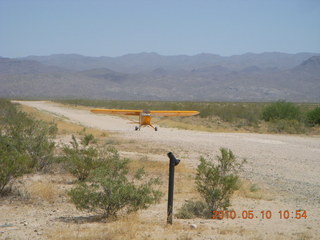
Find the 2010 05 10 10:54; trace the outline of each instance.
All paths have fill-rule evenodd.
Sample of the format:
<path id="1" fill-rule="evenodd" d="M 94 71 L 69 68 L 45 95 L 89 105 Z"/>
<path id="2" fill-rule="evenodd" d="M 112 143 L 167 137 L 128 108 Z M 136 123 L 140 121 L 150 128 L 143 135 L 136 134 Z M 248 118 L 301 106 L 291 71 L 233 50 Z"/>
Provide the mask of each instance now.
<path id="1" fill-rule="evenodd" d="M 270 210 L 255 211 L 253 210 L 244 210 L 239 213 L 238 213 L 234 210 L 222 210 L 220 211 L 213 211 L 213 219 L 218 219 L 222 220 L 223 219 L 271 219 L 276 217 L 279 219 L 307 219 L 307 211 L 305 210 L 297 210 L 293 211 L 285 210 L 281 210 L 277 212 L 274 212 Z"/>

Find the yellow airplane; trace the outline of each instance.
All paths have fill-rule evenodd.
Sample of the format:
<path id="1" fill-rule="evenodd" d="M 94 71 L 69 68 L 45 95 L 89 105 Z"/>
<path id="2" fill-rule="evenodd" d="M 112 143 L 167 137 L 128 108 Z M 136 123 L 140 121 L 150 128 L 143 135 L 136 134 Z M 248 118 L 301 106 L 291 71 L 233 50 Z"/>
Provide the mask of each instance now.
<path id="1" fill-rule="evenodd" d="M 152 116 L 190 116 L 199 114 L 199 112 L 197 111 L 153 111 L 133 110 L 113 109 L 92 109 L 91 111 L 92 113 L 105 114 L 117 114 L 131 116 L 139 116 L 139 122 L 131 122 L 139 124 L 139 126 L 136 126 L 135 129 L 136 131 L 141 129 L 141 127 L 149 126 L 153 128 L 157 132 L 158 128 L 153 126 L 151 123 Z"/>

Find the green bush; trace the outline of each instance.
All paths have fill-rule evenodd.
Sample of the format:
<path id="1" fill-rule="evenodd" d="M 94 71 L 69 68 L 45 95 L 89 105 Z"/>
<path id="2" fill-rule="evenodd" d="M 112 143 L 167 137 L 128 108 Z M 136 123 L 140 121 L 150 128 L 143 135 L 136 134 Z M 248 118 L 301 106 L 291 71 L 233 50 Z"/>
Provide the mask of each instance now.
<path id="1" fill-rule="evenodd" d="M 98 167 L 101 161 L 99 157 L 98 150 L 95 146 L 89 146 L 94 140 L 93 135 L 89 135 L 85 135 L 79 144 L 74 135 L 72 135 L 72 141 L 70 142 L 71 146 L 65 146 L 63 149 L 64 155 L 62 159 L 67 165 L 67 167 L 72 174 L 78 178 L 78 180 L 83 181 L 87 179 L 91 171 Z"/>
<path id="2" fill-rule="evenodd" d="M 139 169 L 134 175 L 135 176 L 128 177 L 128 159 L 121 159 L 117 151 L 113 150 L 108 152 L 108 154 L 104 160 L 104 164 L 95 169 L 91 173 L 87 183 L 83 182 L 79 182 L 77 186 L 69 192 L 72 201 L 76 206 L 78 208 L 98 212 L 104 217 L 116 217 L 119 211 L 126 212 L 131 212 L 146 208 L 151 204 L 158 202 L 163 194 L 159 191 L 154 189 L 153 186 L 159 184 L 159 180 L 152 178 L 147 181 L 144 179 L 145 175 L 143 170 Z"/>
<path id="3" fill-rule="evenodd" d="M 220 149 L 221 156 L 217 156 L 217 165 L 213 161 L 209 161 L 201 157 L 200 159 L 200 163 L 197 168 L 196 179 L 196 188 L 200 195 L 205 201 L 188 202 L 181 207 L 178 211 L 177 217 L 182 218 L 192 218 L 197 217 L 208 218 L 212 217 L 212 212 L 215 211 L 226 210 L 230 205 L 230 199 L 235 190 L 239 189 L 240 183 L 238 173 L 245 161 L 238 162 L 236 158 L 231 150 L 223 148 Z"/>
<path id="4" fill-rule="evenodd" d="M 18 124 L 15 124 L 13 129 L 11 129 L 11 133 L 15 140 L 17 145 L 20 152 L 26 152 L 30 157 L 32 161 L 31 167 L 37 170 L 41 170 L 48 166 L 52 162 L 54 155 L 54 149 L 55 145 L 53 139 L 57 130 L 56 126 L 53 124 L 49 124 L 43 121 L 35 120 L 27 118 L 25 121 Z"/>
<path id="5" fill-rule="evenodd" d="M 320 107 L 316 107 L 316 108 L 312 110 L 307 113 L 307 122 L 312 126 L 316 125 L 320 125 Z"/>
<path id="6" fill-rule="evenodd" d="M 204 199 L 211 211 L 216 211 L 223 210 L 227 209 L 230 205 L 230 198 L 235 190 L 239 189 L 239 178 L 237 174 L 243 163 L 244 162 L 239 163 L 231 150 L 221 148 L 220 150 L 221 156 L 217 156 L 218 164 L 216 164 L 212 161 L 208 161 L 202 157 L 200 159 L 200 163 L 197 168 L 196 181 L 196 189 Z"/>
<path id="7" fill-rule="evenodd" d="M 19 153 L 28 155 L 31 159 L 31 163 L 30 167 L 37 170 L 40 170 L 47 166 L 53 159 L 54 144 L 53 139 L 57 131 L 56 125 L 52 123 L 48 123 L 40 120 L 36 120 L 29 116 L 27 114 L 17 110 L 16 106 L 8 101 L 2 100 L 0 102 L 0 124 L 2 129 L 2 133 L 6 136 L 10 138 L 12 143 L 16 149 Z"/>
<path id="8" fill-rule="evenodd" d="M 53 158 L 54 144 L 52 140 L 57 129 L 54 124 L 49 124 L 45 122 L 36 120 L 24 113 L 18 110 L 14 104 L 6 100 L 0 100 L 0 193 L 4 192 L 5 187 L 17 177 L 33 170 L 41 170 L 49 164 Z"/>
<path id="9" fill-rule="evenodd" d="M 277 101 L 264 108 L 262 115 L 263 120 L 268 121 L 283 119 L 290 120 L 295 120 L 300 121 L 301 115 L 300 109 L 294 104 L 289 102 L 283 101 Z"/>
<path id="10" fill-rule="evenodd" d="M 232 123 L 236 123 L 240 121 L 245 122 L 246 122 L 246 125 L 252 125 L 258 123 L 260 115 L 261 107 L 256 104 L 250 103 L 252 104 L 246 103 L 220 103 L 218 106 L 218 104 L 212 108 L 212 110 L 211 114 L 217 116 L 222 120 L 226 122 Z"/>
<path id="11" fill-rule="evenodd" d="M 1 135 L 1 128 L 0 131 L 0 196 L 4 192 L 5 188 L 12 180 L 21 175 L 29 171 L 30 158 L 26 154 L 22 154 L 18 152 L 15 146 L 10 138 Z"/>

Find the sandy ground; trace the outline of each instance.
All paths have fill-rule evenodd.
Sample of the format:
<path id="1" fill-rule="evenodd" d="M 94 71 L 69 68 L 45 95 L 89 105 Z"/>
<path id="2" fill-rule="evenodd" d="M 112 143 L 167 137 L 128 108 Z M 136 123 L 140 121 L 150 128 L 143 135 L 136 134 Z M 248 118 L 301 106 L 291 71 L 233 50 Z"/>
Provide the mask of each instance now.
<path id="1" fill-rule="evenodd" d="M 320 136 L 303 136 L 281 135 L 237 133 L 213 133 L 183 130 L 168 128 L 161 128 L 156 132 L 150 128 L 144 128 L 140 131 L 134 131 L 134 125 L 130 124 L 125 119 L 107 115 L 96 115 L 88 111 L 64 107 L 60 105 L 43 101 L 30 101 L 23 104 L 63 117 L 68 121 L 74 122 L 86 126 L 111 131 L 125 139 L 140 142 L 149 146 L 167 149 L 163 153 L 156 156 L 157 160 L 168 161 L 165 153 L 172 151 L 179 158 L 191 167 L 197 167 L 199 156 L 212 156 L 218 154 L 220 147 L 230 148 L 239 158 L 247 158 L 247 163 L 244 168 L 243 176 L 269 191 L 275 193 L 271 199 L 256 200 L 252 199 L 246 199 L 233 204 L 234 209 L 240 214 L 246 210 L 253 210 L 256 218 L 251 220 L 241 219 L 216 221 L 210 220 L 195 220 L 194 222 L 201 225 L 212 226 L 211 230 L 205 230 L 207 235 L 201 235 L 196 239 L 319 239 L 320 229 Z M 12 236 L 20 236 L 16 239 L 29 239 L 29 238 L 21 238 L 20 234 L 12 235 L 14 231 L 21 234 L 23 228 L 28 228 L 28 224 L 24 226 L 26 220 L 20 218 L 15 222 L 9 217 L 13 209 L 6 205 L 0 205 L 0 239 L 14 239 Z M 297 210 L 307 210 L 308 219 L 279 219 L 279 210 L 287 210 L 293 213 Z M 226 236 L 215 237 L 218 228 L 223 229 L 243 229 L 248 232 L 255 231 L 254 236 L 246 235 L 242 237 L 237 234 L 233 234 Z M 272 211 L 273 215 L 272 219 L 262 219 L 261 211 Z M 49 220 L 53 210 L 58 211 L 59 206 L 55 205 L 50 209 L 44 209 Z M 45 239 L 44 235 L 38 235 L 39 231 L 30 233 L 31 239 Z M 160 215 L 155 211 L 155 216 Z"/>

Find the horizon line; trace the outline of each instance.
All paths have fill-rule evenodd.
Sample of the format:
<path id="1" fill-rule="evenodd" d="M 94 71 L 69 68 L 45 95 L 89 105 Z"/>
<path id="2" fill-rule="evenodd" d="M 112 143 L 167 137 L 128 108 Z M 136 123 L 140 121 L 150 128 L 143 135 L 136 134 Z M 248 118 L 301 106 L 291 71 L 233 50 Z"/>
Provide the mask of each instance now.
<path id="1" fill-rule="evenodd" d="M 60 56 L 65 55 L 71 55 L 84 57 L 99 58 L 107 57 L 108 58 L 118 58 L 133 55 L 143 55 L 141 54 L 150 55 L 156 55 L 166 57 L 181 56 L 192 57 L 202 55 L 211 55 L 221 57 L 229 57 L 247 55 L 252 55 L 273 54 L 285 54 L 289 55 L 308 54 L 319 54 L 320 56 L 320 52 L 301 52 L 291 53 L 276 51 L 272 51 L 258 52 L 260 53 L 254 52 L 246 52 L 241 54 L 225 55 L 216 54 L 216 53 L 203 52 L 191 55 L 192 54 L 174 54 L 172 55 L 160 54 L 156 52 L 152 51 L 149 52 L 143 51 L 142 52 L 130 53 L 120 55 L 116 56 L 112 56 L 102 55 L 98 56 L 88 55 L 76 53 L 55 53 L 43 55 L 30 55 L 18 57 L 14 57 L 0 56 L 0 58 L 12 58 L 10 59 L 19 58 L 40 57 Z"/>

